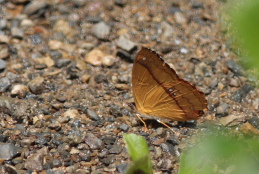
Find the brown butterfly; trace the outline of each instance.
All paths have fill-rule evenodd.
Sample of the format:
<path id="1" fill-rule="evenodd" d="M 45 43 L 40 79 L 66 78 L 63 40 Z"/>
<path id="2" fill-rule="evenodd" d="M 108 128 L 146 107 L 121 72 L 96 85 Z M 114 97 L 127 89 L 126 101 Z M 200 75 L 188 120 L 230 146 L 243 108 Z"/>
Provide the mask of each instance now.
<path id="1" fill-rule="evenodd" d="M 180 78 L 172 68 L 166 63 L 164 61 L 161 56 L 154 51 L 150 49 L 143 47 L 138 53 L 134 61 L 132 73 L 132 82 L 133 92 L 136 108 L 141 114 L 152 116 L 160 118 L 170 119 L 176 121 L 180 121 L 195 120 L 202 116 L 207 108 L 207 101 L 203 92 L 201 92 L 188 82 Z M 143 120 L 141 120 L 144 124 Z"/>

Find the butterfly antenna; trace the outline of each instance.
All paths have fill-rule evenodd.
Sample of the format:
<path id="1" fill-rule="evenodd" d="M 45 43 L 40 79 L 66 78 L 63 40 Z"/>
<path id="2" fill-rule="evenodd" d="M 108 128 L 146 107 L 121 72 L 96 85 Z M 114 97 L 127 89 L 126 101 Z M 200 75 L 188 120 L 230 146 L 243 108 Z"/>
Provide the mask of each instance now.
<path id="1" fill-rule="evenodd" d="M 157 119 L 157 123 L 158 122 L 162 124 L 168 128 L 176 135 L 180 134 L 178 133 L 165 123 Z"/>

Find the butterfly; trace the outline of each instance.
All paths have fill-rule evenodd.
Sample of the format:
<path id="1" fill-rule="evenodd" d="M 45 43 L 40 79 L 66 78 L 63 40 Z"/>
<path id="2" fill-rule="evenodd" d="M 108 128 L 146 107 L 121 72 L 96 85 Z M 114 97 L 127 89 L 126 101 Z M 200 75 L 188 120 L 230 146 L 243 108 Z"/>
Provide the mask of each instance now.
<path id="1" fill-rule="evenodd" d="M 188 82 L 182 79 L 176 74 L 175 70 L 171 68 L 167 63 L 165 63 L 161 56 L 154 51 L 147 48 L 143 47 L 138 53 L 134 61 L 132 72 L 132 86 L 134 99 L 136 108 L 138 112 L 145 116 L 151 117 L 159 120 L 159 118 L 168 119 L 176 121 L 180 121 L 195 120 L 204 115 L 204 110 L 207 110 L 207 101 L 203 92 L 199 91 L 196 87 L 192 85 Z"/>

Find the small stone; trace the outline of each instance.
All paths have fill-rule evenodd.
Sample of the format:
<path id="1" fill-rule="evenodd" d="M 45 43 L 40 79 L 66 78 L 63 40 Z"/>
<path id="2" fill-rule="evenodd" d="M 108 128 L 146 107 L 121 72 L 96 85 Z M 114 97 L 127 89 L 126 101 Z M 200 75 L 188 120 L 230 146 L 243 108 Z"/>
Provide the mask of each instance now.
<path id="1" fill-rule="evenodd" d="M 188 49 L 183 47 L 183 48 L 180 49 L 180 52 L 184 54 L 187 54 L 188 53 Z"/>
<path id="2" fill-rule="evenodd" d="M 124 35 L 120 36 L 116 43 L 118 47 L 122 48 L 122 49 L 127 51 L 129 52 L 135 48 L 136 46 L 136 44 L 128 39 L 124 36 L 122 36 Z"/>
<path id="3" fill-rule="evenodd" d="M 8 44 L 10 41 L 10 37 L 6 35 L 2 34 L 4 35 L 0 35 L 0 43 L 3 43 Z M 7 48 L 8 50 L 8 47 Z M 2 52 L 2 51 L 1 50 L 1 52 Z M 8 51 L 8 53 L 9 53 L 9 52 Z M 0 56 L 0 58 L 1 58 L 1 57 Z"/>
<path id="4" fill-rule="evenodd" d="M 102 60 L 102 65 L 107 66 L 105 67 L 109 67 L 113 65 L 114 65 L 114 64 L 116 60 L 116 58 L 115 57 L 111 55 L 106 55 L 108 56 L 104 56 Z"/>
<path id="5" fill-rule="evenodd" d="M 123 148 L 121 146 L 117 145 L 114 145 L 109 149 L 109 153 L 112 154 L 120 154 L 122 152 Z"/>
<path id="6" fill-rule="evenodd" d="M 84 70 L 88 69 L 88 67 L 86 63 L 82 60 L 77 60 L 76 62 L 76 66 L 78 69 L 83 71 Z"/>
<path id="7" fill-rule="evenodd" d="M 65 113 L 64 111 L 63 117 L 75 118 L 80 117 L 80 115 L 78 111 L 79 110 L 71 109 L 69 111 L 68 109 Z"/>
<path id="8" fill-rule="evenodd" d="M 48 123 L 48 128 L 55 130 L 59 130 L 61 127 L 61 125 L 58 121 L 54 120 L 49 124 Z"/>
<path id="9" fill-rule="evenodd" d="M 35 153 L 37 154 L 33 154 L 29 156 L 25 162 L 24 166 L 25 168 L 30 170 L 39 172 L 39 171 L 43 170 L 43 167 L 44 157 L 42 153 Z"/>
<path id="10" fill-rule="evenodd" d="M 21 22 L 20 26 L 23 27 L 30 27 L 34 26 L 34 22 L 32 20 L 28 19 L 23 19 Z"/>
<path id="11" fill-rule="evenodd" d="M 16 96 L 18 96 L 20 98 L 24 98 L 29 90 L 27 86 L 22 84 L 16 84 L 18 85 L 14 85 L 11 91 L 11 95 Z"/>
<path id="12" fill-rule="evenodd" d="M 0 19 L 0 30 L 2 30 L 6 28 L 7 28 L 7 20 L 5 19 Z"/>
<path id="13" fill-rule="evenodd" d="M 98 22 L 100 23 L 95 24 L 92 29 L 92 32 L 97 38 L 102 39 L 108 39 L 108 35 L 110 34 L 110 25 L 109 27 L 106 23 L 102 22 Z"/>
<path id="14" fill-rule="evenodd" d="M 22 30 L 18 29 L 20 28 L 13 27 L 12 29 L 11 27 L 11 34 L 13 37 L 14 38 L 19 39 L 23 39 L 24 34 Z"/>
<path id="15" fill-rule="evenodd" d="M 88 83 L 89 80 L 92 76 L 88 74 L 83 74 L 81 77 L 82 82 L 84 83 Z"/>
<path id="16" fill-rule="evenodd" d="M 57 59 L 55 62 L 55 66 L 59 68 L 65 67 L 66 66 L 70 64 L 71 62 L 71 60 L 69 59 Z"/>
<path id="17" fill-rule="evenodd" d="M 125 173 L 128 166 L 128 164 L 126 163 L 121 163 L 123 164 L 119 164 L 116 168 L 119 173 Z"/>
<path id="18" fill-rule="evenodd" d="M 162 142 L 161 147 L 163 151 L 168 153 L 175 154 L 174 146 L 171 144 L 167 142 L 164 143 L 163 144 Z"/>
<path id="19" fill-rule="evenodd" d="M 26 5 L 23 11 L 23 13 L 29 15 L 29 16 L 34 14 L 43 9 L 47 7 L 47 3 L 44 1 L 32 1 Z"/>
<path id="20" fill-rule="evenodd" d="M 10 55 L 10 54 L 9 50 L 8 45 L 4 44 L 1 44 L 0 47 L 0 59 L 5 59 L 9 57 Z"/>
<path id="21" fill-rule="evenodd" d="M 6 67 L 6 62 L 4 60 L 0 59 L 0 71 L 4 70 Z"/>
<path id="22" fill-rule="evenodd" d="M 231 78 L 229 84 L 231 86 L 235 87 L 239 87 L 240 85 L 240 81 L 239 80 L 235 78 Z"/>
<path id="23" fill-rule="evenodd" d="M 221 104 L 221 105 L 217 107 L 216 111 L 216 115 L 219 116 L 223 116 L 227 115 L 228 111 L 229 105 L 225 103 Z"/>
<path id="24" fill-rule="evenodd" d="M 122 115 L 122 113 L 120 107 L 116 105 L 112 105 L 109 110 L 109 113 L 114 116 L 117 117 L 121 117 Z"/>
<path id="25" fill-rule="evenodd" d="M 240 103 L 241 101 L 242 103 L 242 99 L 246 97 L 246 96 L 250 91 L 254 89 L 253 86 L 246 84 L 245 85 L 241 87 L 241 88 L 237 90 L 235 94 L 234 93 L 232 99 L 235 101 Z"/>
<path id="26" fill-rule="evenodd" d="M 28 83 L 29 88 L 32 93 L 34 94 L 38 94 L 42 93 L 45 89 L 44 82 L 44 78 L 42 77 L 37 77 L 35 78 Z"/>
<path id="27" fill-rule="evenodd" d="M 235 126 L 239 124 L 245 120 L 245 117 L 242 115 L 228 115 L 228 116 L 220 118 L 219 121 L 222 125 L 227 126 Z"/>
<path id="28" fill-rule="evenodd" d="M 232 71 L 234 74 L 239 76 L 244 74 L 244 70 L 243 67 L 238 64 L 233 60 L 232 59 L 227 61 L 226 60 L 226 64 L 230 71 Z"/>
<path id="29" fill-rule="evenodd" d="M 107 77 L 101 74 L 100 74 L 98 75 L 94 78 L 95 82 L 99 84 L 100 83 L 107 83 L 108 81 L 108 79 L 106 78 Z"/>
<path id="30" fill-rule="evenodd" d="M 101 140 L 91 133 L 87 133 L 86 135 L 85 142 L 90 148 L 90 149 L 94 150 L 101 149 L 102 145 L 103 147 L 103 142 Z"/>
<path id="31" fill-rule="evenodd" d="M 54 167 L 58 167 L 62 166 L 62 161 L 59 159 L 54 159 L 52 162 L 52 163 Z"/>
<path id="32" fill-rule="evenodd" d="M 61 49 L 63 43 L 59 41 L 55 40 L 49 40 L 48 45 L 51 50 L 57 50 Z M 61 56 L 62 56 L 62 55 L 60 52 Z"/>
<path id="33" fill-rule="evenodd" d="M 115 84 L 115 88 L 122 90 L 129 90 L 130 88 L 130 86 L 126 84 Z"/>
<path id="34" fill-rule="evenodd" d="M 85 61 L 90 64 L 93 65 L 98 66 L 102 65 L 102 60 L 105 56 L 105 55 L 102 51 L 98 49 L 95 49 L 91 51 L 85 56 Z"/>
<path id="35" fill-rule="evenodd" d="M 37 58 L 33 59 L 36 63 L 40 64 L 44 64 L 48 66 L 46 67 L 50 67 L 49 68 L 53 66 L 54 66 L 55 63 L 53 59 L 51 59 L 48 55 L 47 57 Z"/>
<path id="36" fill-rule="evenodd" d="M 175 12 L 174 16 L 175 14 L 174 18 L 175 16 L 175 20 L 178 24 L 185 25 L 187 24 L 187 20 L 183 13 L 179 12 Z"/>
<path id="37" fill-rule="evenodd" d="M 51 50 L 49 54 L 51 58 L 55 60 L 61 58 L 62 57 L 62 53 L 58 52 L 60 51 Z"/>
<path id="38" fill-rule="evenodd" d="M 6 97 L 5 97 L 0 97 L 0 112 L 2 112 L 6 114 L 12 115 L 13 110 L 12 103 L 13 105 L 12 98 Z"/>
<path id="39" fill-rule="evenodd" d="M 256 128 L 259 129 L 259 118 L 257 117 L 253 117 L 247 121 Z"/>
<path id="40" fill-rule="evenodd" d="M 2 77 L 4 78 L 0 78 L 0 92 L 6 92 L 11 86 L 12 85 L 10 81 L 7 77 Z"/>
<path id="41" fill-rule="evenodd" d="M 254 127 L 248 122 L 244 123 L 240 128 L 240 131 L 244 133 L 245 134 L 249 135 L 256 134 L 254 135 L 259 135 L 259 130 L 258 130 Z"/>
<path id="42" fill-rule="evenodd" d="M 128 131 L 129 127 L 127 124 L 124 123 L 119 125 L 119 129 L 120 129 L 126 132 Z"/>
<path id="43" fill-rule="evenodd" d="M 122 59 L 132 63 L 134 60 L 135 56 L 131 56 L 131 54 L 124 50 L 120 49 L 119 49 L 116 55 Z"/>
<path id="44" fill-rule="evenodd" d="M 102 119 L 93 111 L 89 109 L 86 110 L 86 115 L 91 119 L 97 121 Z"/>
<path id="45" fill-rule="evenodd" d="M 29 39 L 30 39 L 32 44 L 37 45 L 41 44 L 42 43 L 42 39 L 40 35 L 39 34 L 35 34 L 30 36 L 29 35 Z"/>
<path id="46" fill-rule="evenodd" d="M 15 148 L 14 144 L 8 143 L 10 144 L 4 144 L 0 145 L 0 158 L 2 158 L 6 160 L 11 160 L 17 153 L 18 152 L 16 146 Z"/>

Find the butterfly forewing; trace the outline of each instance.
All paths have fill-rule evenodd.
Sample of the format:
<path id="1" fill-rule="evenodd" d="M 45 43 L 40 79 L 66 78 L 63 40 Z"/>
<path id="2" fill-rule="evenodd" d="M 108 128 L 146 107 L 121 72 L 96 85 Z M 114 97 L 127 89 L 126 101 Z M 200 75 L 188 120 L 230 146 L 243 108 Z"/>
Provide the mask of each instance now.
<path id="1" fill-rule="evenodd" d="M 175 71 L 166 64 L 163 60 L 158 54 L 151 50 L 147 48 L 142 48 L 137 55 L 134 62 L 132 73 L 132 79 L 133 93 L 137 110 L 142 114 L 160 117 L 170 119 L 177 121 L 181 121 L 197 119 L 201 116 L 203 110 L 207 109 L 207 102 L 203 93 L 199 91 L 193 86 L 189 83 L 184 80 L 179 78 Z"/>

